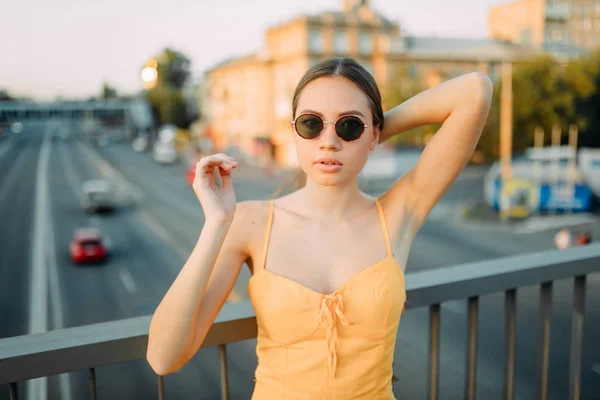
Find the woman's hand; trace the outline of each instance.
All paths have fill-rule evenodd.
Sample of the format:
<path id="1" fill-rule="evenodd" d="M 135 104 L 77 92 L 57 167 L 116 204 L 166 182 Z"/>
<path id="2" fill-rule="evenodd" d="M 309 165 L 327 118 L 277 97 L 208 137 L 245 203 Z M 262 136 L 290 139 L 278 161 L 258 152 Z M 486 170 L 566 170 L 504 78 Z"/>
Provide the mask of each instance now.
<path id="1" fill-rule="evenodd" d="M 235 159 L 223 153 L 203 157 L 196 165 L 195 177 L 192 185 L 195 193 L 201 204 L 207 222 L 224 223 L 232 222 L 236 207 L 236 200 L 231 175 L 232 170 L 237 167 L 238 163 Z M 217 174 L 220 176 L 220 186 L 219 184 Z"/>

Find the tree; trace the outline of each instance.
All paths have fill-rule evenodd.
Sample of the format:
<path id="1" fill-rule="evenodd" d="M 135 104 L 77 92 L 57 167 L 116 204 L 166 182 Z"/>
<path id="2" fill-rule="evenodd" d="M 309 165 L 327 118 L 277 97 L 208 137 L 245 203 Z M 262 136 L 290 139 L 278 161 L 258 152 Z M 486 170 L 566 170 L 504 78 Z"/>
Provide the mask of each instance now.
<path id="1" fill-rule="evenodd" d="M 157 75 L 156 83 L 153 88 L 146 92 L 147 98 L 152 107 L 154 115 L 159 124 L 173 123 L 178 127 L 182 129 L 188 129 L 191 124 L 194 120 L 194 115 L 189 111 L 191 110 L 182 94 L 182 88 L 186 85 L 190 75 L 190 60 L 181 52 L 169 48 L 165 48 L 160 55 L 155 58 Z"/>
<path id="2" fill-rule="evenodd" d="M 383 104 L 384 112 L 405 101 L 411 97 L 426 89 L 426 88 L 419 83 L 418 77 L 416 71 L 412 71 L 408 63 L 401 63 L 394 69 L 388 82 L 383 88 Z M 419 127 L 412 130 L 401 135 L 396 135 L 388 141 L 392 143 L 403 144 L 421 145 L 426 141 L 429 136 L 433 134 L 439 129 L 439 125 L 430 125 Z"/>
<path id="3" fill-rule="evenodd" d="M 597 110 L 598 100 L 590 102 L 600 83 L 598 73 L 598 62 L 588 58 L 583 58 L 564 64 L 557 61 L 549 55 L 545 55 L 514 67 L 512 87 L 513 91 L 513 152 L 518 153 L 533 145 L 535 126 L 541 126 L 546 133 L 545 142 L 549 144 L 553 125 L 562 126 L 562 136 L 566 138 L 570 124 L 576 124 L 581 128 L 588 125 L 592 115 L 597 114 L 600 120 L 600 114 Z M 495 85 L 492 107 L 484 128 L 484 132 L 477 148 L 488 161 L 498 158 L 499 134 L 501 81 Z"/>
<path id="4" fill-rule="evenodd" d="M 5 90 L 1 90 L 0 88 L 0 101 L 12 101 L 15 99 Z"/>
<path id="5" fill-rule="evenodd" d="M 102 96 L 100 96 L 104 99 L 114 99 L 118 98 L 118 94 L 117 90 L 108 83 L 104 81 L 102 89 Z"/>
<path id="6" fill-rule="evenodd" d="M 593 92 L 589 96 L 582 98 L 577 98 L 575 106 L 577 115 L 580 116 L 581 121 L 579 121 L 580 130 L 578 142 L 580 146 L 589 147 L 600 147 L 600 67 L 600 49 L 592 53 L 589 58 L 582 58 L 576 61 L 580 66 L 588 75 L 593 84 L 594 88 Z"/>

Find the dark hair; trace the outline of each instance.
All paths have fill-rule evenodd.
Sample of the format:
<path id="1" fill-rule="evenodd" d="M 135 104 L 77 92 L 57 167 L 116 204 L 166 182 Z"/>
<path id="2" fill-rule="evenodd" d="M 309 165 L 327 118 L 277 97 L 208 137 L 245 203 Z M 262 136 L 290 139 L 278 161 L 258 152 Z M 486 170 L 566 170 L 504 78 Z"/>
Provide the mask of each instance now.
<path id="1" fill-rule="evenodd" d="M 367 97 L 372 112 L 373 120 L 373 126 L 383 129 L 384 125 L 384 116 L 380 91 L 374 78 L 367 70 L 353 59 L 349 58 L 330 58 L 319 62 L 307 70 L 299 82 L 294 93 L 292 103 L 292 114 L 294 119 L 295 117 L 300 95 L 307 84 L 321 77 L 342 77 L 347 79 L 356 84 Z M 284 191 L 284 188 L 291 185 L 294 190 L 304 186 L 306 182 L 306 175 L 299 167 L 296 172 L 272 197 L 276 197 Z"/>
<path id="2" fill-rule="evenodd" d="M 373 116 L 373 125 L 383 129 L 384 123 L 384 118 L 381 95 L 375 80 L 367 70 L 354 60 L 350 58 L 330 58 L 317 63 L 306 72 L 299 82 L 295 90 L 292 102 L 292 106 L 293 118 L 295 116 L 300 95 L 307 84 L 321 77 L 342 77 L 347 79 L 356 84 L 367 97 Z"/>

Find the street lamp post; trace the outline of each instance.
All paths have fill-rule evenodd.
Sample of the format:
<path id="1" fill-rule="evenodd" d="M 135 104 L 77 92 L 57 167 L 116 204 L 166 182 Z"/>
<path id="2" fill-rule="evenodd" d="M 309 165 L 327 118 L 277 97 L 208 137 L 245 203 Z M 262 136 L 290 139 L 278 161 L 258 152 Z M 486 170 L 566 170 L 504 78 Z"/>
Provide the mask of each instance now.
<path id="1" fill-rule="evenodd" d="M 510 203 L 503 189 L 512 177 L 511 163 L 512 153 L 512 98 L 512 62 L 503 62 L 502 67 L 501 94 L 500 105 L 500 148 L 501 170 L 500 210 L 502 220 L 506 219 L 509 214 Z"/>

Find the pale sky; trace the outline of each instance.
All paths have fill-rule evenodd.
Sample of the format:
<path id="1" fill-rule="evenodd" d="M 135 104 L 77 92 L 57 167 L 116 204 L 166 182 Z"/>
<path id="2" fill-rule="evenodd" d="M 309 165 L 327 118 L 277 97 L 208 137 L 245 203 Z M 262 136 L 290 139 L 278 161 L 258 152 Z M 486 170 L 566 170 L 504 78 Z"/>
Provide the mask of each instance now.
<path id="1" fill-rule="evenodd" d="M 221 0 L 217 1 L 195 0 L 110 0 L 96 1 L 58 0 L 0 0 L 3 4 L 0 28 L 0 87 L 15 95 L 46 99 L 57 97 L 86 97 L 100 93 L 102 82 L 107 81 L 123 93 L 134 93 L 141 89 L 140 71 L 145 61 L 167 46 L 182 51 L 192 60 L 192 70 L 198 77 L 207 68 L 229 57 L 254 52 L 262 46 L 264 29 L 299 14 L 341 9 L 342 0 Z M 505 2 L 501 0 L 371 0 L 373 8 L 388 18 L 400 23 L 401 29 L 409 34 L 474 38 L 484 38 L 486 34 L 486 18 L 490 6 Z"/>

